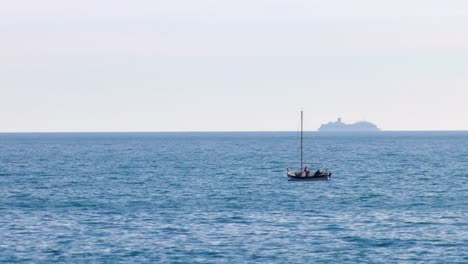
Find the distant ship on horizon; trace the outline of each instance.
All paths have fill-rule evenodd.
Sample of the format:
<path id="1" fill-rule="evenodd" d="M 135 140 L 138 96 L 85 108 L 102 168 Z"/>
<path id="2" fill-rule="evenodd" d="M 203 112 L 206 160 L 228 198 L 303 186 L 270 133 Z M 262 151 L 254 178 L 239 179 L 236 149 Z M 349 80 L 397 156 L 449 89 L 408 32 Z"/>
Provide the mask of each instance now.
<path id="1" fill-rule="evenodd" d="M 323 132 L 370 132 L 381 131 L 381 129 L 379 128 L 374 124 L 370 122 L 366 121 L 362 121 L 351 124 L 347 124 L 343 122 L 341 118 L 339 118 L 334 122 L 330 122 L 326 124 L 322 124 L 318 130 L 318 131 Z"/>

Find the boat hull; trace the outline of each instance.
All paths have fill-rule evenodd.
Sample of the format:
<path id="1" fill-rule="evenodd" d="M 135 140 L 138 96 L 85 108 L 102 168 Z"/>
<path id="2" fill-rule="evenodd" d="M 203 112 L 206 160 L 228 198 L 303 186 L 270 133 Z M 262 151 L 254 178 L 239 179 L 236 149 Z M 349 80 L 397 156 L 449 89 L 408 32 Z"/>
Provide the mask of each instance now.
<path id="1" fill-rule="evenodd" d="M 307 176 L 303 176 L 299 173 L 288 173 L 287 176 L 289 181 L 327 181 L 331 180 L 331 176 L 332 174 L 328 172 L 329 173 L 321 173 L 318 175 Z"/>
<path id="2" fill-rule="evenodd" d="M 288 181 L 328 181 L 332 178 L 330 176 L 326 176 L 312 177 L 292 177 L 288 176 Z"/>

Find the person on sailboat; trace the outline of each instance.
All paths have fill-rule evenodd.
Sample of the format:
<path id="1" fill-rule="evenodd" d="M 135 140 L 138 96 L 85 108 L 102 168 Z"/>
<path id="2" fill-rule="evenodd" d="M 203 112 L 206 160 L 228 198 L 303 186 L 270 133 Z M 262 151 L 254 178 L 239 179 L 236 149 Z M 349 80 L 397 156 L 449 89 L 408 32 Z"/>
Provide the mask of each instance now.
<path id="1" fill-rule="evenodd" d="M 309 176 L 309 172 L 310 172 L 307 166 L 305 166 L 304 171 L 306 176 Z"/>

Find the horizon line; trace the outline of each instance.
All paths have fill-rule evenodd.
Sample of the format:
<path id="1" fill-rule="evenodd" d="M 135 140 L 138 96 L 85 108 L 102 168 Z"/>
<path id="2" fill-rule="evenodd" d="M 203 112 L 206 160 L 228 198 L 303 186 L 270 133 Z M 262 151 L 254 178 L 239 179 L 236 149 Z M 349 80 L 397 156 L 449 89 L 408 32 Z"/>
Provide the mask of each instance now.
<path id="1" fill-rule="evenodd" d="M 0 131 L 0 134 L 48 134 L 70 133 L 261 133 L 290 132 L 298 132 L 300 131 L 286 130 L 211 130 L 202 130 L 198 131 L 194 130 L 192 131 L 14 131 L 10 132 L 6 131 Z M 468 132 L 468 129 L 464 130 L 391 130 L 369 131 L 330 131 L 308 130 L 304 130 L 304 132 L 331 133 L 329 134 L 350 133 L 370 133 L 393 132 Z"/>

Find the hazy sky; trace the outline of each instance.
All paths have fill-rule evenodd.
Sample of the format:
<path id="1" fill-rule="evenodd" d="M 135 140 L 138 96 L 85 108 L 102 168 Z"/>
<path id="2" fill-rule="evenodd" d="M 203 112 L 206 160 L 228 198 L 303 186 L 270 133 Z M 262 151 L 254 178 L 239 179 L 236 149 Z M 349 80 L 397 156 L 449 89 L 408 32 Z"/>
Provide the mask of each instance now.
<path id="1" fill-rule="evenodd" d="M 83 0 L 77 1 L 55 0 L 17 0 L 0 2 L 0 132 L 23 131 L 219 131 L 296 130 L 298 126 L 298 112 L 304 107 L 306 130 L 316 130 L 321 124 L 342 117 L 346 123 L 366 119 L 387 130 L 468 130 L 468 1 L 462 0 L 240 0 L 233 1 L 195 0 Z"/>

